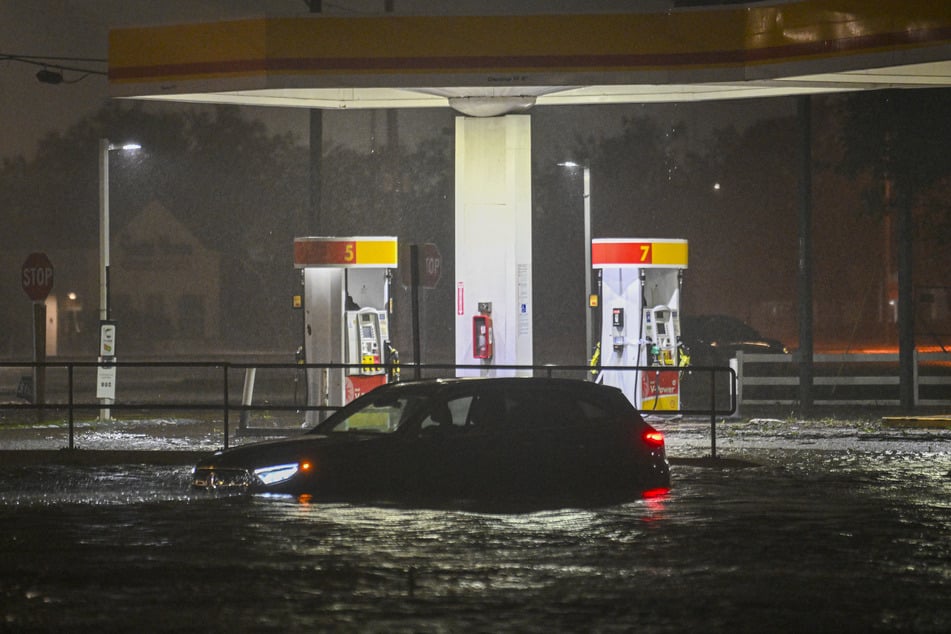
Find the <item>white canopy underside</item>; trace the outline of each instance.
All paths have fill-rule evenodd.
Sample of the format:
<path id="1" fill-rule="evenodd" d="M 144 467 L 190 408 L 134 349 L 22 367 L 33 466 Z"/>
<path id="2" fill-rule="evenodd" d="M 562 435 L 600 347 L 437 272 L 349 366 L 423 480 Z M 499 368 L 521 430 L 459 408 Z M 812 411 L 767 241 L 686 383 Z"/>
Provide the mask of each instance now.
<path id="1" fill-rule="evenodd" d="M 140 99 L 187 102 L 311 108 L 350 109 L 452 107 L 465 114 L 476 116 L 490 116 L 526 110 L 532 106 L 672 102 L 768 97 L 891 88 L 951 87 L 951 61 L 933 62 L 878 68 L 733 82 L 631 84 L 587 86 L 423 87 L 417 88 L 381 87 L 314 88 L 308 87 L 255 88 L 244 90 L 182 92 L 133 96 Z"/>

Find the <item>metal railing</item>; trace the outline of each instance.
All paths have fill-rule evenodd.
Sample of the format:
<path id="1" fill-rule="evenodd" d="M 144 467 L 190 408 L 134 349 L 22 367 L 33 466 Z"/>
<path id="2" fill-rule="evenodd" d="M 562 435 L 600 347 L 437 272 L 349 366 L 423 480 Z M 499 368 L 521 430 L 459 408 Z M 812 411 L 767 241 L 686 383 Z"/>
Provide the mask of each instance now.
<path id="1" fill-rule="evenodd" d="M 823 406 L 898 406 L 902 403 L 898 394 L 900 383 L 898 368 L 899 358 L 897 353 L 852 353 L 848 354 L 815 354 L 813 360 L 815 370 L 812 385 L 819 390 L 813 404 Z M 751 354 L 739 352 L 734 360 L 739 392 L 737 398 L 739 407 L 746 405 L 794 405 L 798 403 L 797 394 L 800 383 L 796 356 L 788 354 Z M 913 399 L 915 407 L 951 406 L 951 352 L 923 352 L 916 350 L 914 354 Z"/>
<path id="2" fill-rule="evenodd" d="M 35 410 L 39 421 L 47 410 L 64 411 L 68 430 L 68 449 L 74 449 L 77 415 L 86 412 L 116 412 L 220 412 L 223 425 L 224 448 L 228 448 L 232 433 L 252 430 L 247 424 L 251 412 L 288 412 L 296 414 L 311 411 L 332 412 L 339 406 L 308 404 L 306 372 L 310 370 L 339 370 L 367 369 L 362 365 L 212 361 L 117 361 L 108 363 L 116 369 L 122 399 L 105 401 L 96 397 L 96 371 L 105 364 L 94 361 L 0 362 L 0 410 Z M 737 379 L 734 370 L 724 367 L 692 367 L 688 369 L 672 367 L 605 366 L 600 371 L 635 372 L 654 375 L 671 372 L 691 377 L 697 405 L 676 410 L 642 410 L 642 414 L 667 416 L 700 415 L 711 417 L 711 453 L 716 454 L 716 416 L 730 416 L 737 408 Z M 372 366 L 396 377 L 420 379 L 473 375 L 564 377 L 593 380 L 592 367 L 584 365 L 475 365 L 411 364 Z M 264 381 L 263 396 L 257 392 L 253 383 L 268 373 L 276 373 L 278 378 Z M 232 415 L 240 412 L 239 429 L 233 430 Z M 37 385 L 41 388 L 38 395 L 30 394 Z M 9 396 L 25 402 L 8 401 Z"/>

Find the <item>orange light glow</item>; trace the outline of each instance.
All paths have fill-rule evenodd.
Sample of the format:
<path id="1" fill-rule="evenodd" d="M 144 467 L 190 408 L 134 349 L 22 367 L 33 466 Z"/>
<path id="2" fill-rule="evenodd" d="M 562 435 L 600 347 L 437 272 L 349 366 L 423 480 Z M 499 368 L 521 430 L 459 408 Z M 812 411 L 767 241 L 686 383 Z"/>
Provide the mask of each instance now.
<path id="1" fill-rule="evenodd" d="M 312 463 L 308 461 L 302 461 L 300 464 L 300 470 L 306 472 L 312 471 L 313 467 Z"/>

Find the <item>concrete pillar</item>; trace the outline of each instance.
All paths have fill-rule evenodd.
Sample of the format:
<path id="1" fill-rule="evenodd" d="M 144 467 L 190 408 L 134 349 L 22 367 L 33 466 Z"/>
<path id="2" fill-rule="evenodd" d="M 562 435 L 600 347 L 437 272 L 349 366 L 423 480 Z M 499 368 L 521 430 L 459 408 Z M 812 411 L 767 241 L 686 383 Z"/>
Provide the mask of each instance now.
<path id="1" fill-rule="evenodd" d="M 321 364 L 342 363 L 344 352 L 343 314 L 345 309 L 344 269 L 309 268 L 304 270 L 305 320 L 305 354 L 307 363 Z M 307 369 L 308 391 L 308 405 L 318 405 L 339 406 L 344 404 L 344 372 L 340 369 Z M 325 417 L 318 412 L 308 411 L 306 418 L 308 424 L 315 424 Z"/>
<path id="2" fill-rule="evenodd" d="M 510 115 L 501 117 L 481 118 L 458 117 L 456 121 L 455 190 L 455 343 L 457 364 L 509 365 L 529 365 L 533 364 L 532 293 L 531 143 L 531 121 L 529 115 Z M 494 341 L 493 358 L 481 360 L 473 357 L 472 326 L 473 317 L 479 314 L 479 305 L 491 305 Z M 459 371 L 460 375 L 496 375 L 531 374 L 530 371 L 508 371 L 473 370 Z"/>

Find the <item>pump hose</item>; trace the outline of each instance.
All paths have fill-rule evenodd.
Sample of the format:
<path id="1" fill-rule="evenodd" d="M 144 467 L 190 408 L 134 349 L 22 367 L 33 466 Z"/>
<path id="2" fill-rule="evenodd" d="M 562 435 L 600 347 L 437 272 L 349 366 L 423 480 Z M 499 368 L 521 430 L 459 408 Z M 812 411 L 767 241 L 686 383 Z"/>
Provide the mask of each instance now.
<path id="1" fill-rule="evenodd" d="M 389 358 L 390 370 L 390 381 L 395 383 L 400 381 L 399 351 L 387 343 L 387 350 Z"/>
<path id="2" fill-rule="evenodd" d="M 601 343 L 597 342 L 594 352 L 590 360 L 589 365 L 591 369 L 590 371 L 592 375 L 597 375 L 600 361 L 600 349 Z"/>

